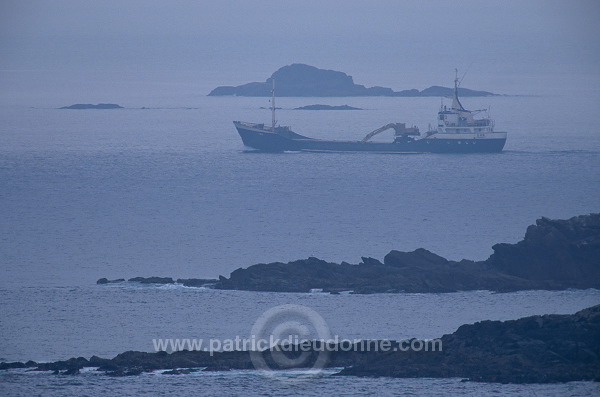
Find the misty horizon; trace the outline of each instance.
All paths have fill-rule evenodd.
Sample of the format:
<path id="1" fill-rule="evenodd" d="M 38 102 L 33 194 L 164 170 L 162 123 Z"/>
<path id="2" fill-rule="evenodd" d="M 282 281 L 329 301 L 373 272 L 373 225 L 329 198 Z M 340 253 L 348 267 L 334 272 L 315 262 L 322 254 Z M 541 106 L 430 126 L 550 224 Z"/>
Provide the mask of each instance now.
<path id="1" fill-rule="evenodd" d="M 4 2 L 0 7 L 0 83 L 3 87 L 2 100 L 6 104 L 22 96 L 24 104 L 33 99 L 50 98 L 54 95 L 79 97 L 82 87 L 91 100 L 117 98 L 125 92 L 154 96 L 161 92 L 205 95 L 218 85 L 238 85 L 253 81 L 263 81 L 279 68 L 292 63 L 303 63 L 325 69 L 339 70 L 352 76 L 356 84 L 386 86 L 398 91 L 405 89 L 423 89 L 432 85 L 451 86 L 455 68 L 466 75 L 464 86 L 474 89 L 516 95 L 557 93 L 565 89 L 597 89 L 600 58 L 597 42 L 600 32 L 596 19 L 600 14 L 600 5 L 589 0 L 573 3 L 547 1 L 487 3 L 471 1 L 461 3 L 380 1 L 365 6 L 362 2 L 288 2 L 266 3 L 228 2 L 179 2 L 172 4 L 142 1 L 118 2 Z"/>

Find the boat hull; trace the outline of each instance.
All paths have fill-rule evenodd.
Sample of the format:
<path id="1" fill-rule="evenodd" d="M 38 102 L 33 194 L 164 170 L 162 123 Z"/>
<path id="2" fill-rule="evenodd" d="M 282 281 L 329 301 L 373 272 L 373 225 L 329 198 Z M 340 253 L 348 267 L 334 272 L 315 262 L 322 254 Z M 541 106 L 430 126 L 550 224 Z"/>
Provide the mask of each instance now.
<path id="1" fill-rule="evenodd" d="M 502 151 L 506 141 L 506 132 L 497 132 L 484 134 L 434 134 L 421 139 L 408 139 L 403 142 L 375 142 L 322 140 L 305 137 L 282 127 L 276 128 L 275 131 L 262 125 L 242 122 L 233 122 L 245 146 L 264 152 L 300 151 L 317 152 L 364 152 L 387 153 L 493 153 Z"/>

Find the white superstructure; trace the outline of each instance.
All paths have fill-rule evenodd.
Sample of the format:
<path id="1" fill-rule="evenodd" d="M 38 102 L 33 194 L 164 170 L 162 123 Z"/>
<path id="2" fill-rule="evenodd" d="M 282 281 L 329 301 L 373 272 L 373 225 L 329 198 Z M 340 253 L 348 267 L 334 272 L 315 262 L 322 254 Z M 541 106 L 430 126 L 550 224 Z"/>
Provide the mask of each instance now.
<path id="1" fill-rule="evenodd" d="M 438 113 L 437 125 L 436 129 L 428 132 L 428 138 L 461 139 L 477 138 L 482 139 L 491 139 L 506 138 L 506 132 L 494 132 L 494 121 L 488 117 L 477 119 L 473 117 L 476 114 L 487 110 L 468 111 L 463 107 L 458 97 L 458 91 L 459 81 L 457 75 L 454 82 L 454 92 L 452 104 L 449 108 L 442 104 Z"/>

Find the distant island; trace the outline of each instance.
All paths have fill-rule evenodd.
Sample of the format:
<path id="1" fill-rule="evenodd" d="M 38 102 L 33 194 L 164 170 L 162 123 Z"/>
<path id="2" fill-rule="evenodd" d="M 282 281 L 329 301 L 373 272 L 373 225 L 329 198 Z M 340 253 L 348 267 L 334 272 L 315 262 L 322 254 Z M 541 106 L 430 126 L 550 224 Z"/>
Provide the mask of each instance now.
<path id="1" fill-rule="evenodd" d="M 207 95 L 212 96 L 233 96 L 266 97 L 271 96 L 272 80 L 276 80 L 276 95 L 284 97 L 348 97 L 371 96 L 409 97 L 437 97 L 452 96 L 453 88 L 438 86 L 432 86 L 421 91 L 414 89 L 399 91 L 394 91 L 390 88 L 376 86 L 367 88 L 363 85 L 355 84 L 352 77 L 343 72 L 321 69 L 305 64 L 291 64 L 283 67 L 276 71 L 264 82 L 254 82 L 236 86 L 221 86 L 214 89 Z M 499 95 L 486 91 L 477 91 L 459 87 L 459 95 L 465 97 L 495 96 Z"/>
<path id="2" fill-rule="evenodd" d="M 347 105 L 334 106 L 328 105 L 317 104 L 313 105 L 309 105 L 295 108 L 294 110 L 362 110 L 364 109 L 354 107 Z"/>
<path id="3" fill-rule="evenodd" d="M 61 107 L 60 109 L 74 109 L 78 110 L 85 109 L 100 109 L 104 110 L 109 109 L 122 109 L 123 107 L 117 104 L 110 104 L 100 103 L 95 105 L 93 104 L 73 104 L 75 105 Z"/>

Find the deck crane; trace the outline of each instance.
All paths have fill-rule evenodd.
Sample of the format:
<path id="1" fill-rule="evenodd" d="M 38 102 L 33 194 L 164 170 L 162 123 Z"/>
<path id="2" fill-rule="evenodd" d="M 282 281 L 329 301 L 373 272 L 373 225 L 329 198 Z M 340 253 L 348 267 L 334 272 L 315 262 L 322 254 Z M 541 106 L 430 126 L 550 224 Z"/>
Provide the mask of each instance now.
<path id="1" fill-rule="evenodd" d="M 362 142 L 366 142 L 376 135 L 389 129 L 394 129 L 396 138 L 404 136 L 408 136 L 411 135 L 416 136 L 420 135 L 419 131 L 417 127 L 406 128 L 406 123 L 390 123 L 379 128 L 371 132 L 365 136 L 362 140 Z"/>

